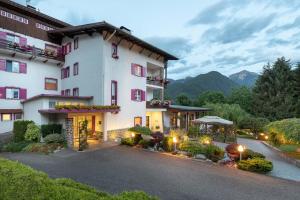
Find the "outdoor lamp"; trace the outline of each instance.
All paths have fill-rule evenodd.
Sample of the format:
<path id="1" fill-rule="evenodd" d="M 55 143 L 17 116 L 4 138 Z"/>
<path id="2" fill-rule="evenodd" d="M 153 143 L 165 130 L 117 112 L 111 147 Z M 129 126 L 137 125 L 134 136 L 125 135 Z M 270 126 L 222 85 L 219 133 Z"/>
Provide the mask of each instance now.
<path id="1" fill-rule="evenodd" d="M 131 135 L 133 137 L 135 137 L 135 133 L 132 132 Z"/>
<path id="2" fill-rule="evenodd" d="M 177 139 L 175 135 L 173 138 L 174 147 L 174 151 L 176 151 L 176 147 Z"/>
<path id="3" fill-rule="evenodd" d="M 238 150 L 240 153 L 240 162 L 242 159 L 242 152 L 243 152 L 245 148 L 241 145 L 238 146 Z"/>
<path id="4" fill-rule="evenodd" d="M 268 140 L 268 136 L 265 136 L 265 139 Z"/>

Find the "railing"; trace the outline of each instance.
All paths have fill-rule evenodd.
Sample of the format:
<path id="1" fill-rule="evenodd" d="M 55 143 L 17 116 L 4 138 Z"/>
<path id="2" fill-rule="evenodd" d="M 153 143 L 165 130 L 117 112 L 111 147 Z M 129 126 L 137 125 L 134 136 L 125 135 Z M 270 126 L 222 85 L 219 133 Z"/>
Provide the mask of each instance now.
<path id="1" fill-rule="evenodd" d="M 151 85 L 155 85 L 158 86 L 163 87 L 165 83 L 164 79 L 159 77 L 154 77 L 148 76 L 147 79 L 147 84 Z"/>
<path id="2" fill-rule="evenodd" d="M 34 46 L 26 45 L 22 46 L 17 43 L 14 43 L 10 41 L 6 40 L 0 39 L 0 49 L 4 49 L 9 50 L 20 53 L 31 55 L 31 58 L 39 57 L 43 57 L 48 59 L 52 59 L 62 61 L 64 61 L 64 56 L 56 51 L 49 49 L 41 49 Z"/>
<path id="3" fill-rule="evenodd" d="M 154 99 L 150 101 L 147 101 L 146 104 L 146 108 L 168 108 L 171 103 L 170 101 L 166 100 L 163 101 L 158 99 Z"/>

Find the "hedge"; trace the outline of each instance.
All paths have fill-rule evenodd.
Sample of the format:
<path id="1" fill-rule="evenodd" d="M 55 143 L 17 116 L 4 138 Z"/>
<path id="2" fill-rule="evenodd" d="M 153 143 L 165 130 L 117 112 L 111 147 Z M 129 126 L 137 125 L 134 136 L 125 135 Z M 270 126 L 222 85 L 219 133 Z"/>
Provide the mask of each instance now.
<path id="1" fill-rule="evenodd" d="M 134 200 L 153 200 L 158 199 L 148 195 L 143 192 L 135 191 L 137 192 L 124 192 L 118 195 L 113 196 L 107 193 L 99 191 L 87 185 L 76 182 L 70 179 L 50 179 L 47 174 L 35 170 L 18 162 L 0 158 L 0 199 L 10 200 L 23 199 L 29 200 L 40 199 L 63 200 Z"/>
<path id="2" fill-rule="evenodd" d="M 25 134 L 27 129 L 27 125 L 31 123 L 35 123 L 33 121 L 29 120 L 16 120 L 18 121 L 14 121 L 13 128 L 13 140 L 16 142 L 24 141 L 25 139 Z"/>
<path id="3" fill-rule="evenodd" d="M 242 160 L 239 162 L 238 163 L 238 168 L 243 170 L 248 171 L 260 173 L 266 173 L 272 171 L 273 167 L 273 166 L 272 162 L 261 158 L 252 158 L 254 159 Z"/>
<path id="4" fill-rule="evenodd" d="M 41 132 L 43 137 L 45 137 L 50 134 L 61 134 L 62 132 L 62 125 L 60 124 L 43 124 L 45 125 L 41 125 Z"/>
<path id="5" fill-rule="evenodd" d="M 136 127 L 132 127 L 127 130 L 133 132 L 140 134 L 149 135 L 151 135 L 152 132 L 151 132 L 150 128 L 141 126 L 134 126 Z"/>

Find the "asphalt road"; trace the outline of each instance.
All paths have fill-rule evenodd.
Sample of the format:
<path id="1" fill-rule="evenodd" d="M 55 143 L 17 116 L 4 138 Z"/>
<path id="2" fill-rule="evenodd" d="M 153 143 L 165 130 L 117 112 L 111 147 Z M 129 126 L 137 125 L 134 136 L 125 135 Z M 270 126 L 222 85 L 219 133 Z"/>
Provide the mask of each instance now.
<path id="1" fill-rule="evenodd" d="M 68 177 L 73 179 L 96 187 L 102 190 L 113 193 L 118 193 L 125 190 L 142 190 L 150 194 L 158 196 L 162 199 L 179 200 L 207 200 L 230 200 L 235 199 L 248 200 L 260 200 L 264 199 L 281 200 L 300 200 L 300 183 L 272 177 L 209 164 L 170 156 L 122 146 L 115 146 L 94 151 L 78 153 L 67 150 L 51 155 L 41 155 L 26 153 L 10 154 L 0 154 L 0 155 L 13 160 L 17 160 L 47 173 L 52 177 Z"/>

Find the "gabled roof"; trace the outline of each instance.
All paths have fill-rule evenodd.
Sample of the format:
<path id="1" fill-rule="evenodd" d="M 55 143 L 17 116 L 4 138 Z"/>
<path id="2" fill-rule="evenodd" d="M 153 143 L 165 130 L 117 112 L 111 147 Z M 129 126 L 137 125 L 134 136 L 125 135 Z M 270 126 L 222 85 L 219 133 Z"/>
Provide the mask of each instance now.
<path id="1" fill-rule="evenodd" d="M 64 36 L 73 37 L 76 35 L 87 33 L 100 32 L 107 31 L 111 33 L 115 32 L 115 36 L 116 36 L 129 41 L 138 45 L 144 48 L 154 52 L 163 56 L 168 60 L 178 60 L 177 56 L 172 55 L 165 51 L 154 46 L 153 45 L 146 42 L 121 29 L 110 24 L 104 21 L 100 22 L 82 25 L 76 26 L 67 27 L 54 30 L 48 32 L 49 36 L 51 36 L 58 39 L 62 39 Z"/>
<path id="2" fill-rule="evenodd" d="M 71 26 L 71 25 L 67 23 L 49 16 L 31 8 L 30 8 L 9 0 L 0 0 L 0 5 L 4 7 L 4 8 L 8 8 L 24 14 L 25 15 L 47 22 L 49 24 L 53 25 L 57 27 L 62 27 Z"/>

